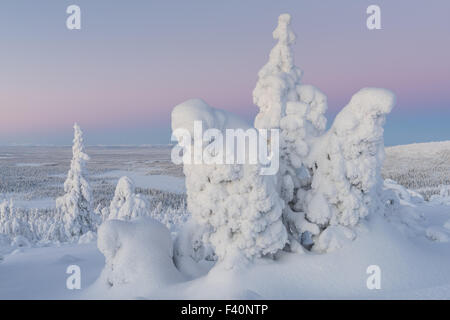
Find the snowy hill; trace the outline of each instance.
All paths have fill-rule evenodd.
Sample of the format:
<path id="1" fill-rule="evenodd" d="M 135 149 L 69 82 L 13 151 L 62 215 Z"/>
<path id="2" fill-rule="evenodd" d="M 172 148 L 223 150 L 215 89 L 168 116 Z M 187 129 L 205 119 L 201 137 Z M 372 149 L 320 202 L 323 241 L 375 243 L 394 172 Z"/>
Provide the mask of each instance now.
<path id="1" fill-rule="evenodd" d="M 394 180 L 407 188 L 420 192 L 427 200 L 431 195 L 439 193 L 441 185 L 450 185 L 450 141 L 421 143 L 388 147 L 386 149 L 386 157 L 383 169 L 383 177 Z"/>

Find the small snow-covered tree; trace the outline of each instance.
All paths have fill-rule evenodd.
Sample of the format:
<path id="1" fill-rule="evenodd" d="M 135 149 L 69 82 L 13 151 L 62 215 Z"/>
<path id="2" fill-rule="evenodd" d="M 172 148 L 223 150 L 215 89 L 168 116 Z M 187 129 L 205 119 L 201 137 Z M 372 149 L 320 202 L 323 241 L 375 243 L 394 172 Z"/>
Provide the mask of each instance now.
<path id="1" fill-rule="evenodd" d="M 310 165 L 314 171 L 314 177 L 312 187 L 306 198 L 306 209 L 308 221 L 318 226 L 321 231 L 316 239 L 315 249 L 322 251 L 329 251 L 341 246 L 343 241 L 354 238 L 354 234 L 349 228 L 355 226 L 361 219 L 381 206 L 380 201 L 382 185 L 381 171 L 384 155 L 383 127 L 386 115 L 391 111 L 395 101 L 395 97 L 390 91 L 374 88 L 364 88 L 354 95 L 349 103 L 337 116 L 330 130 L 317 143 L 310 157 Z"/>
<path id="2" fill-rule="evenodd" d="M 86 161 L 90 159 L 84 150 L 82 132 L 79 126 L 75 122 L 74 127 L 74 135 L 72 151 L 73 155 L 71 166 L 64 184 L 64 195 L 56 199 L 57 218 L 50 232 L 49 238 L 59 238 L 60 241 L 70 241 L 76 239 L 89 231 L 95 231 L 98 219 L 93 212 L 92 207 L 92 196 L 90 186 L 86 178 L 87 174 L 86 167 Z"/>
<path id="3" fill-rule="evenodd" d="M 23 237 L 30 241 L 34 241 L 34 237 L 30 229 L 28 222 L 28 212 L 25 210 L 20 208 L 16 208 L 12 199 L 8 201 L 3 201 L 0 205 L 0 233 L 5 235 L 12 239 L 19 236 Z"/>
<path id="4" fill-rule="evenodd" d="M 108 219 L 130 220 L 149 215 L 149 206 L 147 201 L 140 195 L 135 193 L 135 189 L 133 181 L 129 177 L 125 176 L 120 178 L 118 182 L 116 187 L 114 196 L 109 208 L 109 214 Z"/>
<path id="5" fill-rule="evenodd" d="M 316 88 L 310 85 L 301 85 L 302 72 L 294 63 L 293 45 L 296 37 L 290 26 L 291 18 L 289 14 L 281 14 L 278 20 L 278 25 L 272 35 L 278 42 L 270 53 L 269 61 L 258 73 L 259 78 L 253 93 L 254 103 L 261 109 L 255 119 L 255 127 L 259 129 L 270 129 L 274 128 L 280 130 L 280 167 L 278 175 L 277 188 L 280 195 L 286 204 L 283 215 L 284 222 L 289 232 L 291 251 L 298 247 L 298 242 L 300 241 L 301 231 L 311 228 L 304 218 L 304 197 L 311 184 L 311 171 L 304 162 L 309 153 L 315 138 L 323 134 L 326 127 L 326 119 L 324 115 L 327 108 L 327 97 Z"/>
<path id="6" fill-rule="evenodd" d="M 11 213 L 11 207 L 12 207 L 8 201 L 4 200 L 0 203 L 0 234 L 7 235 L 11 234 L 12 230 Z"/>
<path id="7" fill-rule="evenodd" d="M 220 162 L 208 164 L 184 163 L 184 171 L 186 178 L 188 208 L 196 222 L 206 229 L 202 239 L 213 246 L 219 261 L 225 262 L 226 267 L 234 267 L 239 266 L 259 257 L 272 254 L 283 248 L 286 242 L 286 232 L 281 220 L 283 202 L 277 194 L 274 176 L 260 176 L 259 165 L 249 164 L 225 164 L 225 158 Z M 176 136 L 177 129 L 185 129 L 190 133 L 190 137 L 194 137 L 193 126 L 194 121 L 201 121 L 205 129 L 215 129 L 222 133 L 227 129 L 247 129 L 248 125 L 237 117 L 222 110 L 212 108 L 200 99 L 190 100 L 175 107 L 172 113 L 172 128 L 179 143 L 183 141 L 186 145 L 186 137 Z M 216 149 L 208 148 L 215 140 L 201 140 L 202 148 L 211 158 Z M 192 141 L 188 140 L 188 148 L 192 148 Z"/>

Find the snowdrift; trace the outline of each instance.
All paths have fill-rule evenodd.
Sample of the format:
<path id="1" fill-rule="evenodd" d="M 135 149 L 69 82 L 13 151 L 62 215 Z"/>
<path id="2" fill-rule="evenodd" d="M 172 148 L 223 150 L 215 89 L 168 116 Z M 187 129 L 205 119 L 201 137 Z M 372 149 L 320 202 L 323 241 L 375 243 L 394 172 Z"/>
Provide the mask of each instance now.
<path id="1" fill-rule="evenodd" d="M 182 280 L 182 276 L 173 264 L 173 244 L 168 228 L 152 218 L 142 218 L 130 222 L 117 220 L 109 220 L 103 223 L 98 231 L 98 247 L 105 257 L 105 267 L 95 285 L 91 288 L 92 292 L 100 290 L 105 296 L 131 298 L 144 297 L 157 289 Z"/>

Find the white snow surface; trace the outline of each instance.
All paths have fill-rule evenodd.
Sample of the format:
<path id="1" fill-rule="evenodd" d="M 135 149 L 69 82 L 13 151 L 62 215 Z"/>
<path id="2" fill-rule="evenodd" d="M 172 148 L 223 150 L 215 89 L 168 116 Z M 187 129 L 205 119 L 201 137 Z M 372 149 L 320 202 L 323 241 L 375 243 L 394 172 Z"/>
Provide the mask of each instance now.
<path id="1" fill-rule="evenodd" d="M 152 254 L 161 255 L 165 262 L 161 264 L 174 274 L 173 278 L 157 281 L 157 286 L 146 281 L 133 282 L 126 290 L 111 290 L 105 285 L 96 284 L 90 287 L 105 266 L 103 256 L 94 244 L 36 248 L 23 248 L 5 256 L 0 265 L 0 299 L 49 299 L 53 298 L 62 299 L 82 298 L 95 299 L 125 298 L 174 299 L 251 299 L 255 298 L 278 299 L 399 299 L 450 299 L 450 242 L 429 241 L 426 234 L 398 232 L 407 223 L 374 215 L 356 229 L 358 236 L 354 241 L 343 247 L 327 254 L 311 253 L 282 253 L 277 260 L 261 259 L 251 266 L 237 270 L 229 270 L 217 265 L 205 275 L 190 281 L 178 274 L 171 265 L 167 234 L 162 230 L 156 236 L 145 231 L 136 233 L 136 227 L 130 226 L 128 222 L 114 221 L 107 227 L 109 236 L 113 235 L 108 248 L 113 248 L 119 239 L 123 240 L 124 248 L 121 255 L 116 254 L 118 261 L 137 259 L 135 269 L 145 273 L 142 279 L 150 279 L 163 270 L 153 268 Z M 435 227 L 449 236 L 450 230 L 443 227 L 450 218 L 450 206 L 437 206 L 426 202 L 422 204 L 412 205 L 408 217 L 413 220 L 414 213 L 420 213 L 418 220 L 424 229 Z M 66 269 L 71 264 L 80 265 L 82 273 L 82 290 L 66 290 L 65 283 L 67 278 Z M 371 265 L 378 265 L 381 269 L 381 290 L 369 290 L 366 286 L 366 268 Z M 139 265 L 148 258 L 148 270 L 143 270 Z M 127 224 L 125 230 L 118 231 L 117 223 Z M 167 239 L 156 245 L 155 239 Z M 146 239 L 145 246 L 140 240 Z"/>

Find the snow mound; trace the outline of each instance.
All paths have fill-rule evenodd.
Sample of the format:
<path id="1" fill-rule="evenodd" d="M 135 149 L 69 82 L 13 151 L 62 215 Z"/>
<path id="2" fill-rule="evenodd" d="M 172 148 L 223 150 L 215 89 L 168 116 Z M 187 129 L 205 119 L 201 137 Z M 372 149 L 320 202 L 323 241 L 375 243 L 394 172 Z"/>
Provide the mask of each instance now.
<path id="1" fill-rule="evenodd" d="M 14 238 L 11 244 L 11 245 L 19 248 L 24 247 L 31 247 L 31 245 L 28 239 L 24 237 L 19 235 Z"/>
<path id="2" fill-rule="evenodd" d="M 355 239 L 356 235 L 351 229 L 343 226 L 331 226 L 325 229 L 318 237 L 316 242 L 314 246 L 314 250 L 320 252 L 331 252 L 336 250 L 342 247 L 346 244 L 349 243 Z"/>
<path id="3" fill-rule="evenodd" d="M 108 220 L 99 227 L 98 234 L 98 247 L 105 257 L 105 266 L 100 276 L 92 290 L 106 290 L 106 294 L 112 297 L 133 297 L 144 296 L 156 289 L 182 280 L 182 276 L 174 266 L 172 258 L 172 240 L 169 232 L 165 226 L 153 219 L 147 217 L 130 222 L 115 220 Z"/>
<path id="4" fill-rule="evenodd" d="M 392 190 L 401 201 L 408 203 L 419 204 L 424 202 L 424 200 L 423 196 L 416 192 L 412 190 L 406 189 L 405 187 L 390 179 L 385 179 L 384 182 L 384 188 L 387 189 Z"/>
<path id="5" fill-rule="evenodd" d="M 174 263 L 180 272 L 190 278 L 196 278 L 206 274 L 213 265 L 215 259 L 212 248 L 204 244 L 202 240 L 202 237 L 205 232 L 204 227 L 198 224 L 192 219 L 189 219 L 179 231 L 174 243 Z"/>

